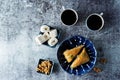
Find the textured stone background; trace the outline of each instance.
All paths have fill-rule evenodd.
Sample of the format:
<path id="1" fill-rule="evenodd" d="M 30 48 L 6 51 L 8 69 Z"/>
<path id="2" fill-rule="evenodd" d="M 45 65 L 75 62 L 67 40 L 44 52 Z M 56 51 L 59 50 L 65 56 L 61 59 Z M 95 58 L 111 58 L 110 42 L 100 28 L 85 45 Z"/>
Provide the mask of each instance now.
<path id="1" fill-rule="evenodd" d="M 120 78 L 120 46 L 120 0 L 0 0 L 0 80 L 119 80 Z M 63 40 L 73 35 L 79 34 L 88 38 L 93 41 L 97 49 L 98 53 L 98 60 L 100 57 L 104 57 L 108 59 L 108 63 L 104 65 L 100 65 L 97 61 L 96 66 L 100 67 L 104 70 L 102 72 L 97 74 L 92 71 L 82 76 L 78 76 L 70 75 L 63 71 L 58 63 L 58 61 L 56 55 L 59 44 L 55 47 L 57 48 L 52 48 L 45 46 L 37 46 L 35 43 L 34 38 L 37 34 L 38 36 L 40 26 L 44 24 L 46 24 L 51 26 L 61 28 L 62 32 L 59 43 Z M 95 12 L 99 13 L 103 12 L 104 14 L 103 16 L 105 21 L 105 25 L 103 29 L 102 30 L 98 32 L 94 32 L 87 29 L 85 25 L 85 20 L 88 15 Z M 74 26 L 68 27 L 62 25 L 60 21 L 60 14 L 62 11 L 62 6 L 65 6 L 65 8 L 71 8 L 75 9 L 78 13 L 79 15 L 79 19 L 78 23 Z M 49 58 L 55 62 L 55 66 L 53 72 L 50 77 L 42 74 L 38 74 L 35 70 L 35 69 L 40 58 Z"/>

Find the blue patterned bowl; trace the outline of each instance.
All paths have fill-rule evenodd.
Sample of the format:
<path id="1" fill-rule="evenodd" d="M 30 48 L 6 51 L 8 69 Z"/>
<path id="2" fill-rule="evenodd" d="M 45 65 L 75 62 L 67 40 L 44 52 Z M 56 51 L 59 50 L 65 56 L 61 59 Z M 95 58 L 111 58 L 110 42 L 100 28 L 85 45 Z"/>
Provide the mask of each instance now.
<path id="1" fill-rule="evenodd" d="M 92 42 L 89 40 L 79 35 L 75 36 L 74 36 L 62 42 L 62 43 L 58 49 L 57 56 L 59 62 L 62 68 L 67 72 L 71 74 L 78 75 L 82 75 L 90 71 L 94 66 L 96 62 L 97 53 L 95 48 Z M 84 45 L 89 56 L 90 57 L 90 61 L 77 67 L 78 68 L 71 69 L 70 67 L 71 63 L 67 63 L 66 59 L 64 57 L 63 52 L 67 49 L 71 49 L 77 46 L 79 46 L 80 45 Z"/>

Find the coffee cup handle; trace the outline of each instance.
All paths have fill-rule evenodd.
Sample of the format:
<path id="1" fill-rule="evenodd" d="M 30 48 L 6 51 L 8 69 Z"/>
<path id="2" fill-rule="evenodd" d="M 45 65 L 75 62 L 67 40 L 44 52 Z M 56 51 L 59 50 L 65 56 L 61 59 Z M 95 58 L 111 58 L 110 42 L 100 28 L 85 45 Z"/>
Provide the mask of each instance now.
<path id="1" fill-rule="evenodd" d="M 64 8 L 66 7 L 62 6 L 63 11 L 66 9 Z"/>
<path id="2" fill-rule="evenodd" d="M 103 16 L 103 12 L 102 13 L 101 11 L 100 16 Z"/>

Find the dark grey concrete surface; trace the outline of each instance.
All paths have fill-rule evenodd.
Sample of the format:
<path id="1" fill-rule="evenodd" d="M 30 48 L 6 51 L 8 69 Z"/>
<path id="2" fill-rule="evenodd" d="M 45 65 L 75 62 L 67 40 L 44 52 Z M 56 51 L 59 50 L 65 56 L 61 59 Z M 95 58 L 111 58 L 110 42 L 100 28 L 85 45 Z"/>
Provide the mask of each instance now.
<path id="1" fill-rule="evenodd" d="M 0 0 L 0 80 L 119 80 L 120 78 L 120 24 L 120 0 Z M 77 34 L 81 35 L 90 39 L 94 43 L 96 47 L 98 52 L 98 56 L 97 60 L 99 60 L 99 58 L 104 57 L 108 60 L 107 64 L 103 65 L 101 64 L 97 61 L 96 65 L 94 65 L 103 69 L 103 71 L 99 73 L 96 73 L 92 71 L 82 76 L 76 76 L 67 74 L 60 66 L 58 63 L 57 56 L 56 57 L 58 46 L 59 48 L 59 44 L 54 48 L 52 48 L 45 46 L 37 46 L 35 42 L 34 37 L 38 35 L 40 26 L 44 24 L 46 24 L 56 28 L 60 28 L 62 31 L 59 43 L 61 43 L 63 40 Z M 105 21 L 105 24 L 103 29 L 99 31 L 95 32 L 90 30 L 86 28 L 85 21 L 88 15 L 92 13 L 100 13 L 102 12 L 104 13 L 103 17 Z M 78 12 L 79 16 L 79 20 L 75 26 L 65 26 L 61 24 L 60 19 L 60 14 L 63 10 L 62 9 L 62 5 L 66 8 L 72 8 L 76 10 Z M 38 61 L 41 58 L 45 58 L 43 59 L 49 58 L 55 62 L 55 66 L 53 70 L 53 72 L 50 76 L 42 75 L 44 74 L 39 74 L 35 71 Z"/>

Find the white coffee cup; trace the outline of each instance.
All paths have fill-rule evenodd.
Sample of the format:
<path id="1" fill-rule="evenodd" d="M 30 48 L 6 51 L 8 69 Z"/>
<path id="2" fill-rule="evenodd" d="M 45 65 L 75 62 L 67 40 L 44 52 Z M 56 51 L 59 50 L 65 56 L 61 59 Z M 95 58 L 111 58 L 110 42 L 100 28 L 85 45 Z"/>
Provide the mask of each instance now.
<path id="1" fill-rule="evenodd" d="M 64 25 L 68 26 L 72 26 L 76 24 L 78 20 L 78 16 L 77 12 L 73 9 L 67 8 L 69 9 L 66 9 L 63 7 L 62 6 L 63 10 L 60 16 L 61 17 L 61 21 Z"/>
<path id="2" fill-rule="evenodd" d="M 103 16 L 102 18 L 103 13 L 97 14 L 99 13 L 95 13 L 91 14 L 87 17 L 86 22 L 87 29 L 88 27 L 89 29 L 94 31 L 98 31 L 102 29 L 104 25 L 104 21 Z"/>

